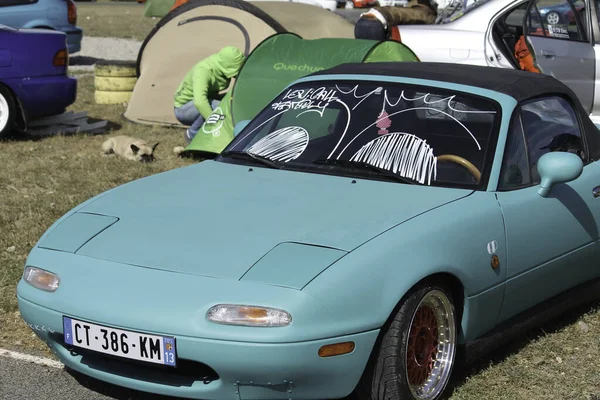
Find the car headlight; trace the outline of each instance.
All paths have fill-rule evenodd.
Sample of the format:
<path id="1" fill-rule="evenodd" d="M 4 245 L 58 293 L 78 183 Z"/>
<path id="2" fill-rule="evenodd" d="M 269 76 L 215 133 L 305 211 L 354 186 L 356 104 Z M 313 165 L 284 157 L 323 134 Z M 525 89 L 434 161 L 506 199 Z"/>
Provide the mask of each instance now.
<path id="1" fill-rule="evenodd" d="M 24 280 L 32 286 L 38 289 L 50 292 L 56 291 L 59 285 L 60 281 L 58 275 L 48 271 L 38 268 L 29 266 L 25 268 L 24 275 Z"/>
<path id="2" fill-rule="evenodd" d="M 236 325 L 258 327 L 278 327 L 290 325 L 292 319 L 291 315 L 287 312 L 283 310 L 266 307 L 243 305 L 236 305 L 220 304 L 211 307 L 207 313 L 208 320 L 216 323 L 232 325 Z"/>

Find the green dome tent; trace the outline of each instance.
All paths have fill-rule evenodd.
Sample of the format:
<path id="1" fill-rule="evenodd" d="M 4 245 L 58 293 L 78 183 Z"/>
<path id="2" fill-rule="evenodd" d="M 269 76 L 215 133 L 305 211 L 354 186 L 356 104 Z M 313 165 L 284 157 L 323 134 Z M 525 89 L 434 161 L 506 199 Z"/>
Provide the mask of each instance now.
<path id="1" fill-rule="evenodd" d="M 251 52 L 241 70 L 232 89 L 223 98 L 220 105 L 207 120 L 191 143 L 186 148 L 183 155 L 191 155 L 195 152 L 206 156 L 219 154 L 233 139 L 234 126 L 238 122 L 251 119 L 255 116 L 290 83 L 297 79 L 317 71 L 330 68 L 340 64 L 354 62 L 380 62 L 384 61 L 413 62 L 419 61 L 415 54 L 406 46 L 396 41 L 387 41 L 381 42 L 366 40 L 339 38 L 327 38 L 306 40 L 292 33 L 280 33 L 268 37 Z"/>
<path id="2" fill-rule="evenodd" d="M 159 17 L 161 18 L 165 16 L 175 4 L 175 0 L 147 0 L 144 5 L 144 17 Z"/>

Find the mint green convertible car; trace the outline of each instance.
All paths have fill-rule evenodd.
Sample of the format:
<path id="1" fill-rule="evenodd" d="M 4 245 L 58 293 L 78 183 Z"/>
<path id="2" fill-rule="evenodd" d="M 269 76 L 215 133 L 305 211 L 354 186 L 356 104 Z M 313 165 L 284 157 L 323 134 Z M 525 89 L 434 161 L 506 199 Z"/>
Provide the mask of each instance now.
<path id="1" fill-rule="evenodd" d="M 305 77 L 289 86 L 251 121 L 238 122 L 235 139 L 216 159 L 134 181 L 92 198 L 62 217 L 44 234 L 30 254 L 17 292 L 21 316 L 67 367 L 103 381 L 148 392 L 190 398 L 222 400 L 339 398 L 354 393 L 362 399 L 438 399 L 445 392 L 459 350 L 486 338 L 540 304 L 556 313 L 547 301 L 577 289 L 568 299 L 583 299 L 584 287 L 599 278 L 600 170 L 600 134 L 570 89 L 550 76 L 504 69 L 448 64 L 408 63 L 346 64 Z"/>

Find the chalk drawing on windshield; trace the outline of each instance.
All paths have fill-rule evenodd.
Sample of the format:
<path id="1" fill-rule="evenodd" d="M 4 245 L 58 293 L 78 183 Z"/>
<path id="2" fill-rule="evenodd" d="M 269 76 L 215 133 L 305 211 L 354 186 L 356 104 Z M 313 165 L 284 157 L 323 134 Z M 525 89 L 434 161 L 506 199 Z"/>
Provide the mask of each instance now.
<path id="1" fill-rule="evenodd" d="M 310 139 L 308 132 L 304 128 L 296 126 L 292 126 L 277 130 L 265 136 L 248 148 L 247 152 L 250 154 L 267 158 L 273 161 L 288 162 L 298 158 L 305 150 Z"/>
<path id="2" fill-rule="evenodd" d="M 426 183 L 430 186 L 432 178 L 435 180 L 437 175 L 437 159 L 434 155 L 433 150 L 426 141 L 412 134 L 407 133 L 397 132 L 378 137 L 370 141 L 359 149 L 351 158 L 351 161 L 363 162 L 392 172 L 399 175 L 416 181 L 422 184 Z"/>

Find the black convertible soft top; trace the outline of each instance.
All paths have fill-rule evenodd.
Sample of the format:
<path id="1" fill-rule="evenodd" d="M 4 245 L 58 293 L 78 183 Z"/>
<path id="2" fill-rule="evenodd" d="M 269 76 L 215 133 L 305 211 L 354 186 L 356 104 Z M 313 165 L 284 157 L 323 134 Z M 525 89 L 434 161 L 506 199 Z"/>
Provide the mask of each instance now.
<path id="1" fill-rule="evenodd" d="M 537 73 L 505 68 L 486 67 L 463 64 L 419 62 L 382 62 L 380 63 L 347 63 L 311 74 L 310 76 L 330 74 L 354 74 L 377 75 L 404 77 L 442 81 L 446 82 L 473 86 L 503 93 L 514 98 L 518 102 L 550 93 L 564 94 L 571 97 L 576 95 L 564 84 L 551 76 Z"/>
<path id="2" fill-rule="evenodd" d="M 422 62 L 382 62 L 378 63 L 352 63 L 342 64 L 329 69 L 318 71 L 309 76 L 314 76 L 336 74 L 378 75 L 433 80 L 472 86 L 490 90 L 505 94 L 520 102 L 538 97 L 552 95 L 559 95 L 570 100 L 582 123 L 588 143 L 588 153 L 591 159 L 596 160 L 600 159 L 600 132 L 591 120 L 574 92 L 562 82 L 551 76 L 543 74 L 512 69 L 469 65 L 465 64 Z"/>

